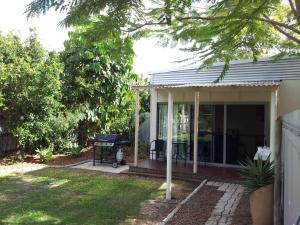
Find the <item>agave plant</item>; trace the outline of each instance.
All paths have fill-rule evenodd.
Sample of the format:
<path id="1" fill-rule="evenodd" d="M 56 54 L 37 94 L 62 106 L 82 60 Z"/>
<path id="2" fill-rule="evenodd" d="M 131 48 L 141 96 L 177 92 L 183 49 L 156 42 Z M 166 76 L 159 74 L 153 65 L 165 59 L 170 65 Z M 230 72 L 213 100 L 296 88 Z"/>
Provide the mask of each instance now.
<path id="1" fill-rule="evenodd" d="M 242 162 L 239 164 L 243 167 L 240 170 L 240 172 L 242 180 L 242 184 L 247 188 L 249 192 L 252 192 L 260 188 L 269 184 L 273 184 L 274 182 L 274 165 L 273 161 L 270 161 L 269 158 L 265 161 L 260 158 L 256 161 L 252 161 L 252 160 L 248 158 L 246 162 Z"/>

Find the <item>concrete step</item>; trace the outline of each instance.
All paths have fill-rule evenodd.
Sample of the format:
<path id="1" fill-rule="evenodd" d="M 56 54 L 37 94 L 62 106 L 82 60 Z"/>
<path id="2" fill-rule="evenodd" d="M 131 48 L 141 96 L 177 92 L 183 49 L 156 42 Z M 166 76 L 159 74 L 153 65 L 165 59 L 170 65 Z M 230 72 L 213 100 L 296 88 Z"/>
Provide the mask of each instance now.
<path id="1" fill-rule="evenodd" d="M 165 175 L 153 174 L 149 173 L 133 172 L 127 171 L 129 172 L 125 172 L 122 174 L 125 174 L 137 176 L 147 177 L 158 178 L 165 179 L 166 177 Z M 203 181 L 204 180 L 199 178 L 195 179 L 190 178 L 186 177 L 178 176 L 172 174 L 172 179 L 177 180 L 192 182 L 198 183 Z"/>
<path id="2" fill-rule="evenodd" d="M 152 177 L 162 178 L 166 178 L 166 172 L 162 170 L 151 169 L 145 168 L 134 167 L 130 167 L 128 172 L 127 173 L 127 174 L 143 176 Z M 198 175 L 176 172 L 172 172 L 172 178 L 174 179 L 186 181 L 195 182 L 200 182 L 205 178 Z"/>
<path id="3" fill-rule="evenodd" d="M 186 181 L 195 182 L 200 182 L 204 180 L 204 179 L 218 181 L 236 183 L 240 183 L 240 180 L 234 180 L 226 178 L 215 177 L 211 177 L 198 174 L 193 174 L 192 171 L 190 173 L 184 172 L 172 171 L 172 178 L 174 179 Z M 127 173 L 131 175 L 135 175 L 149 177 L 166 178 L 166 171 L 158 169 L 143 168 L 139 167 L 130 166 L 129 170 Z"/>

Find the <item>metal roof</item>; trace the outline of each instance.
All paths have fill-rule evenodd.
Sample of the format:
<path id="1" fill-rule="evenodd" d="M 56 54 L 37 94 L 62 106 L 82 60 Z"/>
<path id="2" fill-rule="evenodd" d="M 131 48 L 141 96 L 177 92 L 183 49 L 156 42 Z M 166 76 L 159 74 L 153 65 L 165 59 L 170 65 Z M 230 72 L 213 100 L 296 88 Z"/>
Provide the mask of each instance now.
<path id="1" fill-rule="evenodd" d="M 300 59 L 290 58 L 284 58 L 272 63 L 270 59 L 262 59 L 255 63 L 249 60 L 235 61 L 230 64 L 230 67 L 223 80 L 218 83 L 212 83 L 220 76 L 224 64 L 219 63 L 214 65 L 209 69 L 204 71 L 198 71 L 198 66 L 194 66 L 189 68 L 184 68 L 175 70 L 151 73 L 150 86 L 187 87 L 196 87 L 229 86 L 274 86 L 279 85 L 279 81 L 286 80 L 300 79 Z"/>
<path id="2" fill-rule="evenodd" d="M 168 85 L 158 85 L 155 87 L 160 88 L 176 88 L 195 87 L 237 87 L 276 87 L 280 85 L 280 81 L 260 81 L 256 82 L 239 82 L 213 83 L 191 84 L 193 83 L 186 84 Z"/>

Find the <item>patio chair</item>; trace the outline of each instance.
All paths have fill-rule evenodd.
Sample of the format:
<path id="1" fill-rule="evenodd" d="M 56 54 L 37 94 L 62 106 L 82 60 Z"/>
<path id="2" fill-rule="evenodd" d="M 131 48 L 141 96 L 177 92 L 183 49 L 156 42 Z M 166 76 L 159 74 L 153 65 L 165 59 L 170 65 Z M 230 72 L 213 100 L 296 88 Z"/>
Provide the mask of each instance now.
<path id="1" fill-rule="evenodd" d="M 154 141 L 150 142 L 150 148 L 149 146 L 150 151 L 150 155 L 152 155 L 152 160 L 154 155 L 155 153 L 155 159 L 158 160 L 161 158 L 163 158 L 164 161 L 166 161 L 165 151 L 165 147 L 166 145 L 164 140 L 158 139 L 156 140 L 152 140 Z M 152 147 L 153 145 L 153 149 Z"/>

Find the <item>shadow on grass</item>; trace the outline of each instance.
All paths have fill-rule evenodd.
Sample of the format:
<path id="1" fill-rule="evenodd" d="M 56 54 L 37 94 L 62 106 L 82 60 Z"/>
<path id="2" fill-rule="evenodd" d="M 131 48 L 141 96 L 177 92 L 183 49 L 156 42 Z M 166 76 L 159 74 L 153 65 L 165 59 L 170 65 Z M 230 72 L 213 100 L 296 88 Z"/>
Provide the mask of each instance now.
<path id="1" fill-rule="evenodd" d="M 162 182 L 155 180 L 134 178 L 125 176 L 100 174 L 71 169 L 61 169 L 47 168 L 41 170 L 18 175 L 12 175 L 0 177 L 0 224 L 7 224 L 95 224 L 99 225 L 103 224 L 107 225 L 124 224 L 125 222 L 139 217 L 140 208 L 142 203 L 150 199 L 156 198 L 163 193 L 158 189 Z"/>

